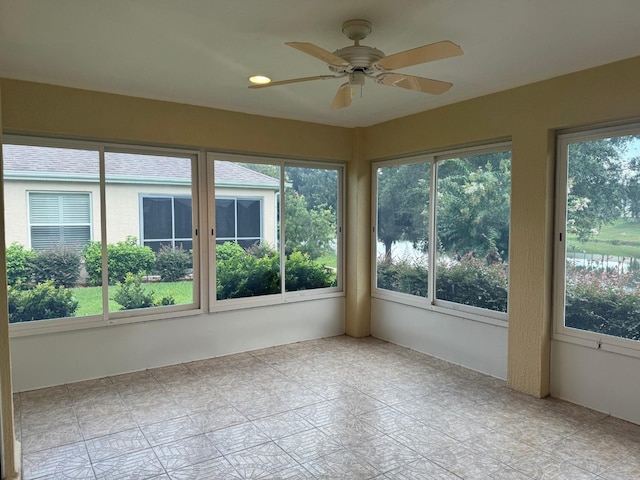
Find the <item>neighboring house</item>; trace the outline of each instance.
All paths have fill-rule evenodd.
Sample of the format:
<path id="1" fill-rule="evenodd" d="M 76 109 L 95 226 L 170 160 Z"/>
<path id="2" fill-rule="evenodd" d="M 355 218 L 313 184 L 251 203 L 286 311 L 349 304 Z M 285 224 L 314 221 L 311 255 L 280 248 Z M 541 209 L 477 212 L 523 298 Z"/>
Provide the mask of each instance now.
<path id="1" fill-rule="evenodd" d="M 75 246 L 101 239 L 99 175 L 99 155 L 97 151 L 50 147 L 38 147 L 7 144 L 3 146 L 6 234 L 7 245 L 16 242 L 38 251 L 60 245 Z M 111 243 L 123 240 L 130 235 L 138 237 L 140 243 L 157 251 L 162 244 L 192 249 L 192 162 L 190 158 L 111 152 L 105 152 L 105 161 L 107 242 Z M 247 247 L 259 241 L 274 245 L 277 237 L 276 216 L 279 180 L 230 162 L 216 160 L 214 165 L 216 193 L 216 237 L 218 243 L 233 240 Z"/>

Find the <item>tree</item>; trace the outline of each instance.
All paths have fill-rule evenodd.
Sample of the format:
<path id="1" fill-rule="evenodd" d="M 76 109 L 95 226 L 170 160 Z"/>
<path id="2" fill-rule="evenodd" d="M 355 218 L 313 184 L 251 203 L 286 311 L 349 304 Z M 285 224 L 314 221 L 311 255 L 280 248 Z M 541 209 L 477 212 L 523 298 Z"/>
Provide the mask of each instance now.
<path id="1" fill-rule="evenodd" d="M 337 206 L 338 184 L 338 171 L 333 169 L 292 167 L 286 167 L 285 170 L 286 181 L 290 184 L 297 193 L 305 197 L 308 209 L 313 210 L 320 207 L 324 208 Z"/>
<path id="2" fill-rule="evenodd" d="M 286 188 L 285 193 L 285 252 L 288 257 L 295 251 L 307 254 L 312 260 L 332 251 L 332 243 L 336 238 L 336 216 L 332 208 L 324 204 L 317 205 L 314 209 L 308 209 L 306 197 L 298 193 L 292 188 Z"/>
<path id="3" fill-rule="evenodd" d="M 510 161 L 510 152 L 500 152 L 455 159 L 445 160 L 438 164 L 438 183 L 437 226 L 438 240 L 446 253 L 451 254 L 464 255 L 470 252 L 483 257 L 491 256 L 491 262 L 508 257 L 509 243 L 510 189 L 511 182 Z"/>
<path id="4" fill-rule="evenodd" d="M 416 248 L 426 251 L 428 244 L 427 238 L 428 226 L 430 163 L 414 163 L 389 167 L 379 168 L 377 175 L 377 193 L 378 207 L 377 238 L 383 243 L 385 250 L 385 258 L 391 261 L 391 250 L 394 243 L 401 241 L 411 241 Z"/>
<path id="5" fill-rule="evenodd" d="M 631 159 L 628 165 L 628 173 L 626 181 L 626 192 L 628 211 L 629 215 L 634 219 L 640 218 L 640 157 L 636 157 Z"/>
<path id="6" fill-rule="evenodd" d="M 614 137 L 604 139 L 573 143 L 569 145 L 568 154 L 567 207 L 567 225 L 571 232 L 577 234 L 579 240 L 586 241 L 592 238 L 604 224 L 608 224 L 621 217 L 624 211 L 626 196 L 623 177 L 624 170 L 622 161 L 628 141 L 628 137 Z"/>

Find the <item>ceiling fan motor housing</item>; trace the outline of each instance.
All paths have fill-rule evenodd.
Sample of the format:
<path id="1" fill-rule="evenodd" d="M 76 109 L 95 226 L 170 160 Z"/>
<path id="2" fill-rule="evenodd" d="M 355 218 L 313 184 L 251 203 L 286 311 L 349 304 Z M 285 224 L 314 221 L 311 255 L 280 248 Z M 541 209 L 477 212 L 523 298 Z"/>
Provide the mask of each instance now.
<path id="1" fill-rule="evenodd" d="M 386 56 L 382 51 L 372 47 L 357 45 L 353 45 L 335 51 L 334 54 L 348 62 L 352 68 L 329 65 L 329 68 L 333 71 L 341 73 L 357 70 L 363 71 L 367 73 L 371 73 L 374 71 L 373 64 Z"/>

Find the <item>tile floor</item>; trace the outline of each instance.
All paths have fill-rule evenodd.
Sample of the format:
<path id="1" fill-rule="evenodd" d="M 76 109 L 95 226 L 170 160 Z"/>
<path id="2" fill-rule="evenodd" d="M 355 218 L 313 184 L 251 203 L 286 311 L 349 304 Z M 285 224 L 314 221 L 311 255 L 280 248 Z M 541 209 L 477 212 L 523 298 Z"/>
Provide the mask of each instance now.
<path id="1" fill-rule="evenodd" d="M 572 404 L 551 399 L 539 400 L 509 390 L 503 382 L 374 338 L 334 337 L 17 394 L 15 398 L 18 437 L 22 442 L 24 479 L 152 479 L 156 480 L 293 479 L 609 479 L 640 479 L 640 427 Z"/>

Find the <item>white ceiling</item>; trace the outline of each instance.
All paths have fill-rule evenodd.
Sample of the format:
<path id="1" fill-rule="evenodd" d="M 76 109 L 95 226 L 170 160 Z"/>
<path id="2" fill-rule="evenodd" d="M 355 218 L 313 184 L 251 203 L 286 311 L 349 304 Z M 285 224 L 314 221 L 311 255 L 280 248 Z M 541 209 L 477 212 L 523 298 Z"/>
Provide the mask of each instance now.
<path id="1" fill-rule="evenodd" d="M 640 55 L 640 0 L 110 0 L 0 0 L 0 76 L 253 113 L 348 127 L 365 126 L 501 90 Z M 441 40 L 450 40 L 462 46 L 465 55 L 407 68 L 401 72 L 452 82 L 455 86 L 441 97 L 368 82 L 349 108 L 331 112 L 329 107 L 341 80 L 316 81 L 250 90 L 247 78 L 253 74 L 267 74 L 275 80 L 331 74 L 323 62 L 284 45 L 285 40 L 311 42 L 330 51 L 352 44 L 340 31 L 343 20 L 361 17 L 373 22 L 373 32 L 363 43 L 389 54 Z"/>

